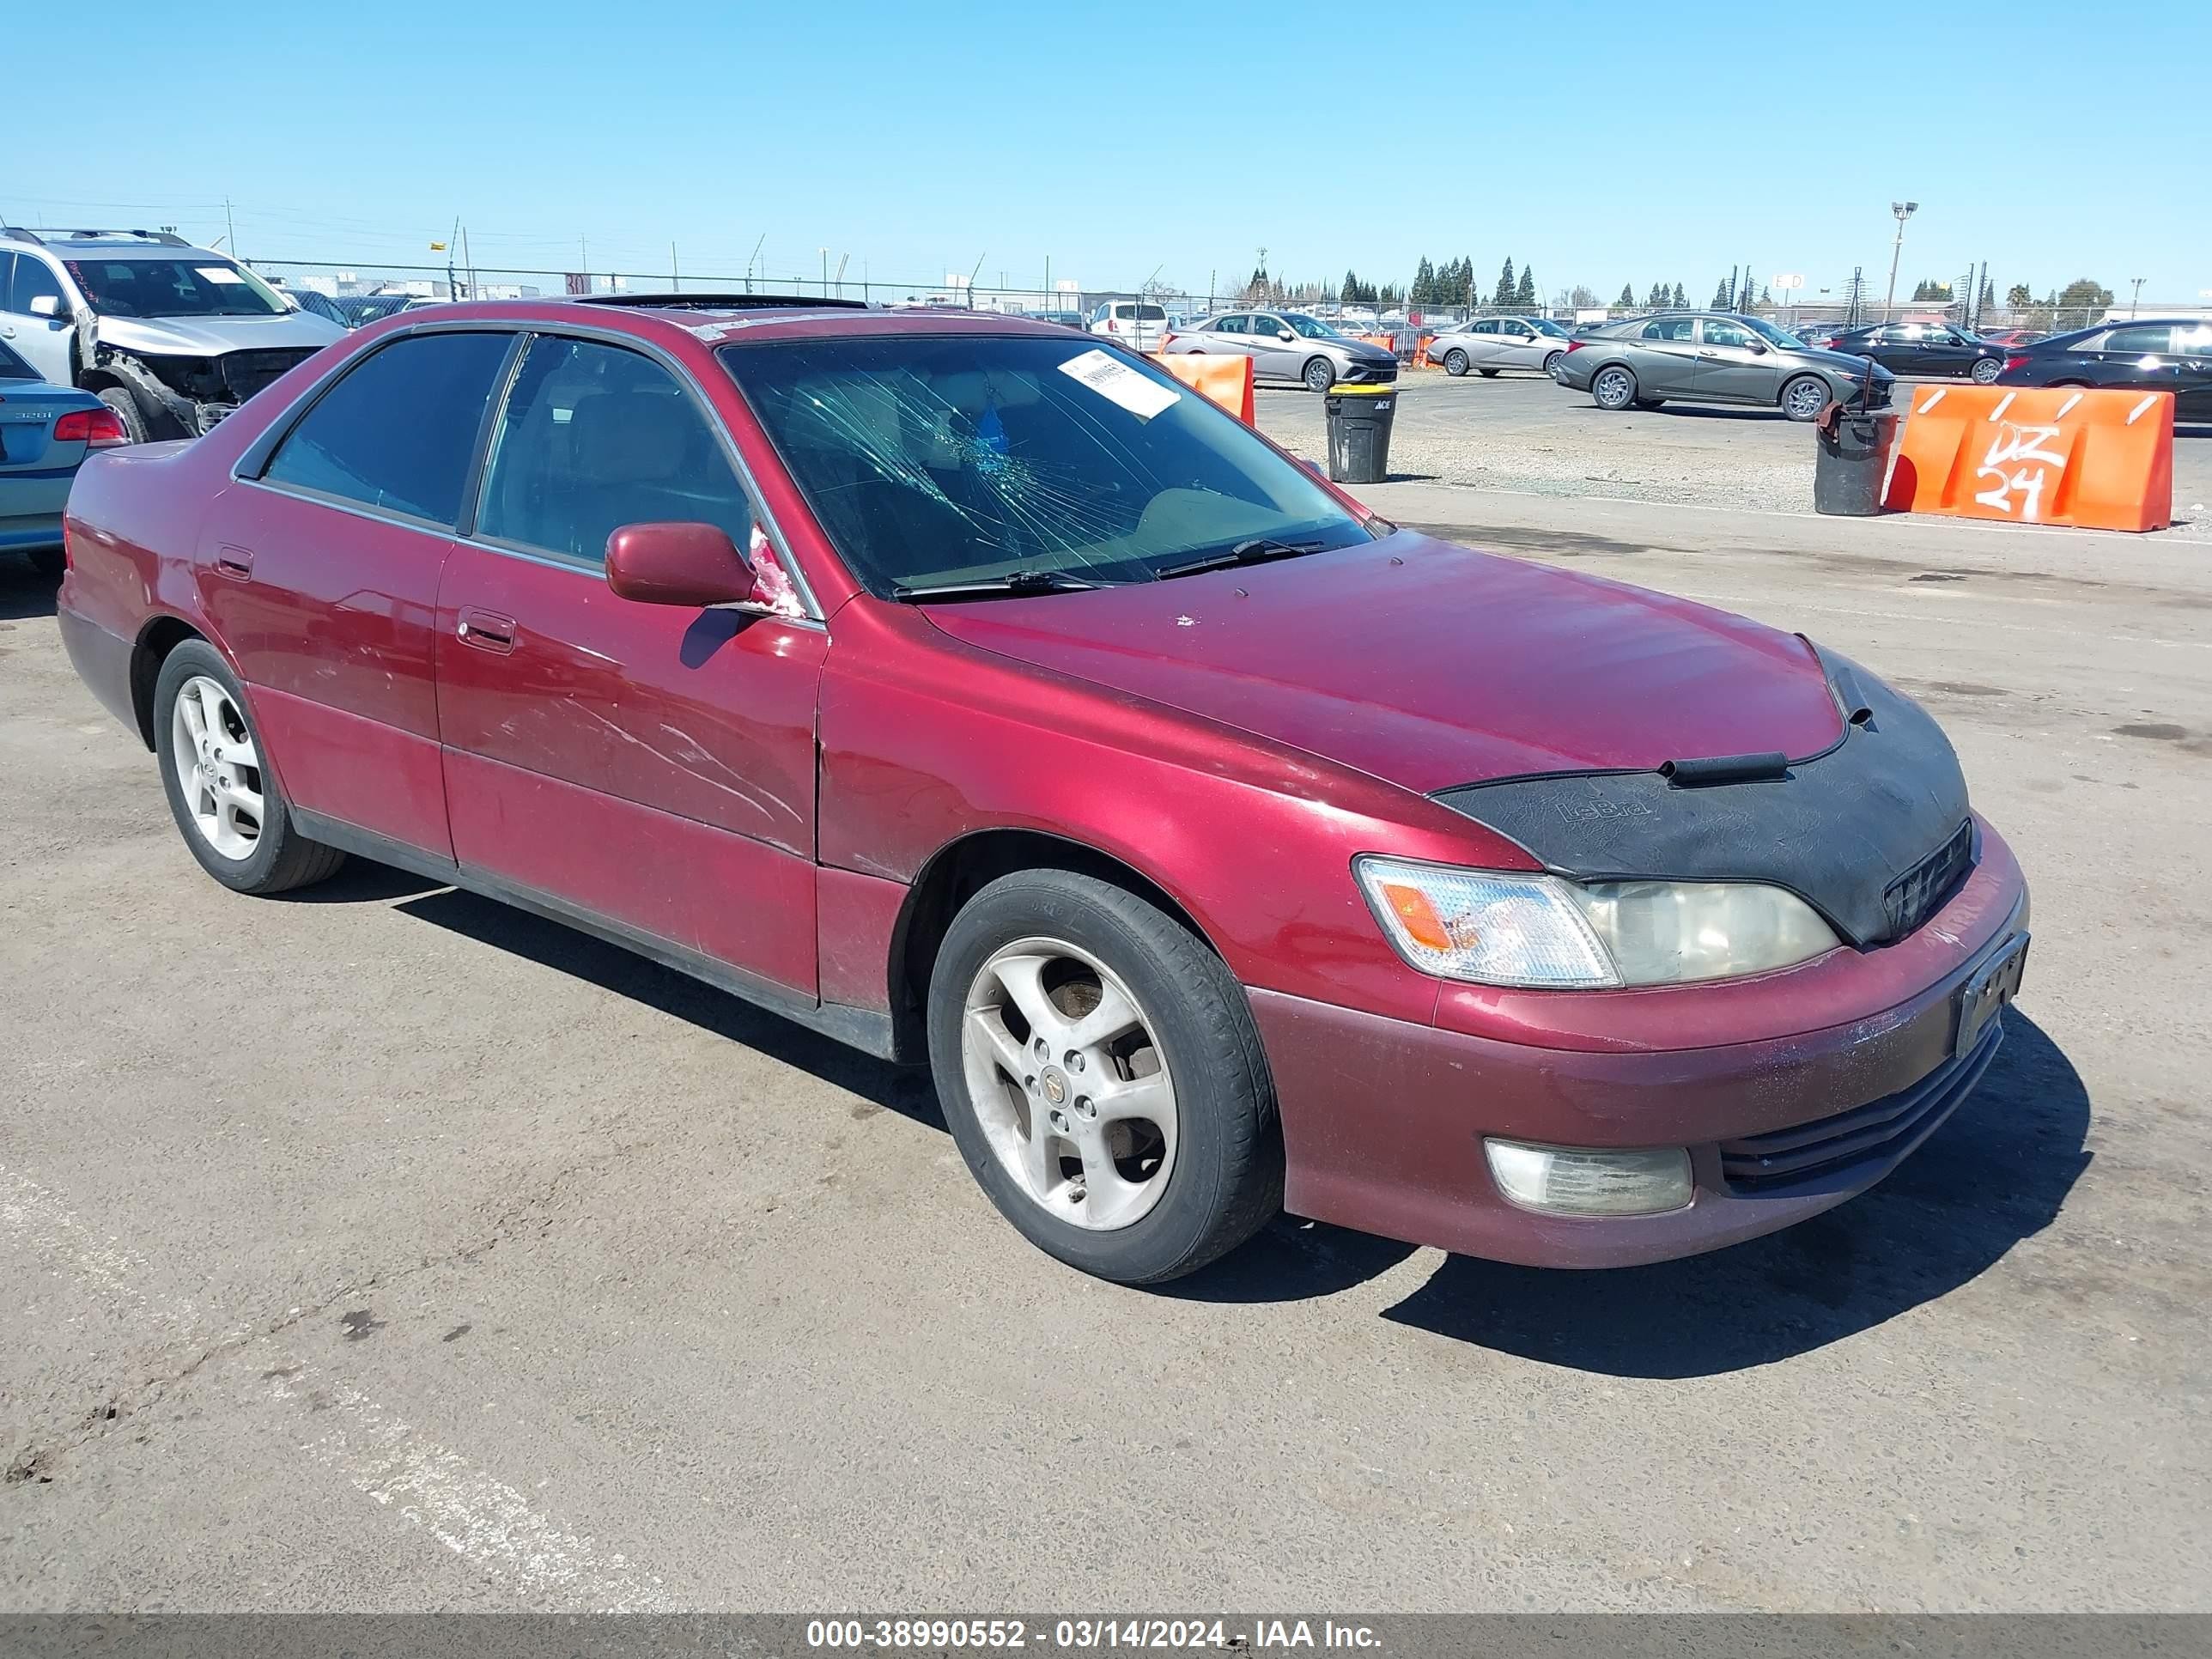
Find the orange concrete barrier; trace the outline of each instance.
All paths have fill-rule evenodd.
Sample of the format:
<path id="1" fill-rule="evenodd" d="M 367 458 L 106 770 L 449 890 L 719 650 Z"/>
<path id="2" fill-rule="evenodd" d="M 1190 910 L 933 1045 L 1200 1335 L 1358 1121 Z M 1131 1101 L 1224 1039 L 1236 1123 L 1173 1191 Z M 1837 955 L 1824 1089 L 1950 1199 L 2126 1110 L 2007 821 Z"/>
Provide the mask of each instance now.
<path id="1" fill-rule="evenodd" d="M 1909 389 L 1911 401 L 1883 503 L 1891 509 L 1991 520 L 2141 532 L 2166 528 L 2172 521 L 2174 394 L 2115 390 L 1917 386 Z"/>
<path id="2" fill-rule="evenodd" d="M 1249 424 L 1255 424 L 1253 359 L 1241 356 L 1194 354 L 1155 355 L 1152 359 L 1170 374 Z"/>

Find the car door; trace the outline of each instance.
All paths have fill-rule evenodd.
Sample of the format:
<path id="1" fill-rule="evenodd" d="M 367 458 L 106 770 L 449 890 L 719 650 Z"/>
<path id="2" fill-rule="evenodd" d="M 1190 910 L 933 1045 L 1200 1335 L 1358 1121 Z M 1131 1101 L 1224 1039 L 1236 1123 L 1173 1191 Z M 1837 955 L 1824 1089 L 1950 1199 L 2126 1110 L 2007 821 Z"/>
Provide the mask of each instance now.
<path id="1" fill-rule="evenodd" d="M 1249 331 L 1251 318 L 1241 313 L 1220 318 L 1205 334 L 1206 350 L 1210 353 L 1254 359 L 1255 377 L 1260 374 L 1255 352 L 1256 343 Z"/>
<path id="2" fill-rule="evenodd" d="M 2169 324 L 2141 324 L 2117 326 L 2096 343 L 2100 367 L 2099 384 L 2118 389 L 2171 392 L 2179 400 L 2185 390 L 2182 359 L 2172 351 L 2174 329 Z"/>
<path id="3" fill-rule="evenodd" d="M 1773 404 L 1778 400 L 1782 371 L 1780 356 L 1747 326 L 1730 319 L 1710 317 L 1701 319 L 1692 395 L 1697 398 L 1735 403 Z"/>
<path id="4" fill-rule="evenodd" d="M 1471 367 L 1494 370 L 1501 366 L 1502 345 L 1499 334 L 1500 319 L 1485 318 L 1471 323 L 1457 343 L 1466 352 Z"/>
<path id="5" fill-rule="evenodd" d="M 573 919 L 610 927 L 645 950 L 812 996 L 816 987 L 814 760 L 816 692 L 828 636 L 814 619 L 639 603 L 615 597 L 605 580 L 609 533 L 628 522 L 683 521 L 715 524 L 759 559 L 777 559 L 711 406 L 674 362 L 611 339 L 539 332 L 527 344 L 495 424 L 473 516 L 446 570 L 438 600 L 441 650 L 437 700 L 456 857 L 463 870 Z"/>
<path id="6" fill-rule="evenodd" d="M 1699 368 L 1694 316 L 1658 316 L 1647 321 L 1631 341 L 1626 343 L 1625 357 L 1638 379 L 1640 394 L 1645 397 L 1691 396 Z"/>
<path id="7" fill-rule="evenodd" d="M 0 341 L 11 347 L 48 383 L 67 386 L 74 383 L 71 356 L 74 327 L 66 299 L 57 277 L 43 259 L 29 255 L 0 251 Z M 40 300 L 49 302 L 46 315 L 33 309 Z"/>
<path id="8" fill-rule="evenodd" d="M 1532 325 L 1518 319 L 1499 319 L 1497 339 L 1497 354 L 1493 361 L 1499 368 L 1534 368 L 1540 367 L 1541 357 L 1537 343 L 1543 337 Z"/>
<path id="9" fill-rule="evenodd" d="M 2178 362 L 2181 385 L 2176 413 L 2179 418 L 2193 421 L 2212 420 L 2212 322 L 2185 326 L 2179 324 L 2173 327 L 2172 343 Z"/>
<path id="10" fill-rule="evenodd" d="M 416 850 L 451 858 L 434 684 L 438 587 L 495 388 L 518 338 L 512 331 L 444 330 L 396 336 L 353 360 L 296 420 L 272 429 L 273 448 L 258 441 L 240 464 L 240 486 L 225 492 L 208 515 L 195 556 L 202 609 L 237 668 L 287 793 L 296 806 Z"/>

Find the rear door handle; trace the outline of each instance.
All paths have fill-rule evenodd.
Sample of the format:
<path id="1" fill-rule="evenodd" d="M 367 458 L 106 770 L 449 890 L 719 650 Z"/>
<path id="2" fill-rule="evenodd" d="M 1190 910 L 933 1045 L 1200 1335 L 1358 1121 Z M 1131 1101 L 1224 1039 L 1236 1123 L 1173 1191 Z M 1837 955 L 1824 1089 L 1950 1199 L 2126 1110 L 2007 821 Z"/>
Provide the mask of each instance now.
<path id="1" fill-rule="evenodd" d="M 235 580 L 251 580 L 254 554 L 251 550 L 231 545 L 219 545 L 216 550 L 214 563 L 218 574 Z"/>
<path id="2" fill-rule="evenodd" d="M 518 630 L 514 620 L 471 606 L 460 610 L 456 636 L 469 646 L 501 654 L 511 653 L 515 646 Z"/>

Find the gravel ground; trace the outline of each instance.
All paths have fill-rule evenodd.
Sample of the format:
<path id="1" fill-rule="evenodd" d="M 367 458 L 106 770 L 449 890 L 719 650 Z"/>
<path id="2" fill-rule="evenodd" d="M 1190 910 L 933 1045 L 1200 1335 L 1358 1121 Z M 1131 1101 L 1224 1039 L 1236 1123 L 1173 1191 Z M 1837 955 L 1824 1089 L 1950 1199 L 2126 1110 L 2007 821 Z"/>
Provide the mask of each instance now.
<path id="1" fill-rule="evenodd" d="M 1607 415 L 1582 395 L 1528 373 L 1454 380 L 1439 371 L 1409 371 L 1402 381 L 1389 455 L 1393 478 L 1477 485 L 1559 496 L 1603 496 L 1660 502 L 1812 513 L 1815 435 L 1775 412 L 1669 404 L 1662 410 Z M 2212 541 L 2212 427 L 2182 428 L 2176 440 L 2174 526 L 2166 537 Z M 1261 389 L 1256 400 L 1261 427 L 1298 453 L 1319 459 L 1326 454 L 1322 400 L 1304 392 Z"/>

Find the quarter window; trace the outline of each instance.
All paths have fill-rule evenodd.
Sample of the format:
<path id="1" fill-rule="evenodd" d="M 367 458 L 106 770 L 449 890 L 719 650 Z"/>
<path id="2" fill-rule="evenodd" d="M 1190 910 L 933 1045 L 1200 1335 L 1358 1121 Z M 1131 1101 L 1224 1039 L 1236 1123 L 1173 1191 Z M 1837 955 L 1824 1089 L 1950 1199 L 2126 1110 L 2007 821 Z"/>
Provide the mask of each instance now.
<path id="1" fill-rule="evenodd" d="M 321 398 L 283 441 L 263 475 L 267 481 L 400 514 L 451 528 L 456 522 L 474 451 L 493 387 L 513 342 L 510 333 L 441 333 L 406 337 L 363 358 Z"/>
<path id="2" fill-rule="evenodd" d="M 1247 325 L 1248 320 L 1243 315 L 1220 318 L 1213 326 L 1213 331 L 1227 334 L 1243 335 L 1248 332 Z"/>
<path id="3" fill-rule="evenodd" d="M 703 522 L 723 529 L 740 549 L 747 544 L 753 510 L 703 416 L 669 371 L 641 353 L 596 342 L 541 336 L 532 342 L 514 381 L 488 465 L 475 530 L 483 538 L 600 564 L 611 532 L 628 524 L 665 521 Z"/>
<path id="4" fill-rule="evenodd" d="M 1686 342 L 1692 338 L 1696 319 L 1690 318 L 1660 318 L 1647 323 L 1642 331 L 1642 337 L 1650 340 Z"/>

